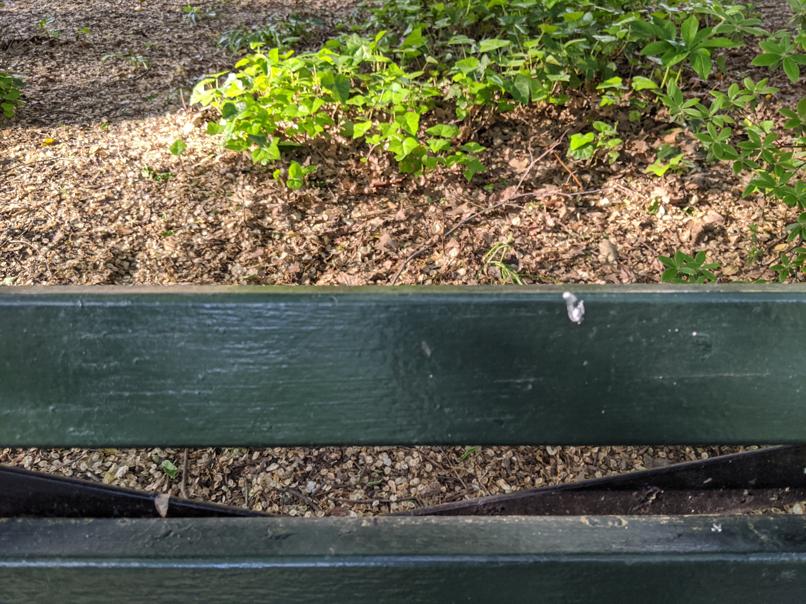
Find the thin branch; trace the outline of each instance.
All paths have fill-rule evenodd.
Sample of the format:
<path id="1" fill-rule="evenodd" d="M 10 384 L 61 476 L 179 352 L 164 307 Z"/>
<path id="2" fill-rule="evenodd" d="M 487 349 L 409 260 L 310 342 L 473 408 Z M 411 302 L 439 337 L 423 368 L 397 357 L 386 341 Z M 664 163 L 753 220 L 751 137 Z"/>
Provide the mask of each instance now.
<path id="1" fill-rule="evenodd" d="M 188 473 L 187 469 L 188 463 L 188 448 L 183 449 L 182 468 L 180 487 L 180 492 L 182 497 L 188 499 L 187 491 L 187 487 Z"/>
<path id="2" fill-rule="evenodd" d="M 556 159 L 566 171 L 580 189 L 583 188 L 582 184 L 576 175 L 565 163 L 556 152 L 553 154 Z"/>
<path id="3" fill-rule="evenodd" d="M 551 153 L 560 143 L 564 138 L 564 133 L 542 153 L 531 162 L 517 184 L 514 191 L 503 200 L 485 209 L 474 212 L 463 219 L 443 234 L 432 237 L 428 242 L 404 259 L 392 279 L 390 284 L 394 286 L 408 264 L 414 259 L 426 252 L 442 238 L 446 238 L 465 225 L 480 216 L 485 215 L 510 202 L 515 196 L 530 172 L 535 165 Z"/>
<path id="4" fill-rule="evenodd" d="M 322 510 L 321 506 L 313 499 L 309 497 L 297 489 L 293 488 L 287 488 L 286 491 L 307 505 L 314 510 L 321 512 Z"/>
<path id="5" fill-rule="evenodd" d="M 387 504 L 409 501 L 414 501 L 423 506 L 418 497 L 409 496 L 411 497 L 402 497 L 395 500 L 386 498 L 380 499 L 360 499 L 338 498 L 334 500 L 340 503 L 346 503 L 366 505 L 370 505 L 374 503 Z"/>

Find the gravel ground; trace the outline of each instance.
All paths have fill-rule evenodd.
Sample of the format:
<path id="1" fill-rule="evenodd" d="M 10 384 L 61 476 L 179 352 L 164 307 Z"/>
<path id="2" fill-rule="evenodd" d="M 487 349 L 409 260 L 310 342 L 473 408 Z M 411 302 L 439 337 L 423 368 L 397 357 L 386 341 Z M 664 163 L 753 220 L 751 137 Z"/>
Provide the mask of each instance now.
<path id="1" fill-rule="evenodd" d="M 287 284 L 498 284 L 502 274 L 482 259 L 494 244 L 506 243 L 508 259 L 527 283 L 613 283 L 656 282 L 662 270 L 656 256 L 680 249 L 702 249 L 722 264 L 721 280 L 768 279 L 794 213 L 778 203 L 740 197 L 742 182 L 722 167 L 708 165 L 698 159 L 693 142 L 659 123 L 622 124 L 626 150 L 616 165 L 566 168 L 555 154 L 533 165 L 533 160 L 565 134 L 593 119 L 619 119 L 576 98 L 565 110 L 530 107 L 502 117 L 478 130 L 477 140 L 490 148 L 487 175 L 469 186 L 456 171 L 441 170 L 422 178 L 401 178 L 384 157 L 374 155 L 363 165 L 360 152 L 336 139 L 311 146 L 321 185 L 294 193 L 278 188 L 269 170 L 254 167 L 246 158 L 225 151 L 203 132 L 204 117 L 186 104 L 190 89 L 201 75 L 228 68 L 235 59 L 216 44 L 222 32 L 303 11 L 331 24 L 352 15 L 351 2 L 279 2 L 244 0 L 193 3 L 201 10 L 195 23 L 182 14 L 183 1 L 7 0 L 0 4 L 0 68 L 24 77 L 26 104 L 14 121 L 0 124 L 0 282 L 6 285 L 232 283 Z M 0 450 L 0 463 L 203 499 L 291 515 L 336 515 L 381 513 L 702 458 L 736 449 L 671 447 L 468 447 L 444 448 L 203 449 L 190 451 L 183 485 L 182 451 L 172 449 L 126 450 Z M 693 159 L 690 170 L 661 180 L 643 173 L 661 142 L 680 144 Z M 772 115 L 798 91 L 781 78 L 773 78 L 782 93 L 758 109 L 759 117 Z M 783 26 L 787 15 L 783 0 L 768 0 L 760 6 L 772 26 Z M 766 76 L 747 67 L 747 51 L 731 56 L 734 76 Z M 518 184 L 535 195 L 521 203 L 499 204 Z M 172 157 L 167 147 L 180 135 L 189 145 L 183 157 Z"/>

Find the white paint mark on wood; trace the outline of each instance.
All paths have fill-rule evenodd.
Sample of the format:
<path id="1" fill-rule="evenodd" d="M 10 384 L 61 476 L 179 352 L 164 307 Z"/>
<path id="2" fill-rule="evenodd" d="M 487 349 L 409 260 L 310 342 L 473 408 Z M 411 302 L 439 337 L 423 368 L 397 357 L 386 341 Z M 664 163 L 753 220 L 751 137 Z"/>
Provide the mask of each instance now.
<path id="1" fill-rule="evenodd" d="M 578 298 L 570 292 L 563 292 L 563 299 L 565 300 L 569 319 L 578 325 L 582 323 L 585 313 L 584 301 Z"/>

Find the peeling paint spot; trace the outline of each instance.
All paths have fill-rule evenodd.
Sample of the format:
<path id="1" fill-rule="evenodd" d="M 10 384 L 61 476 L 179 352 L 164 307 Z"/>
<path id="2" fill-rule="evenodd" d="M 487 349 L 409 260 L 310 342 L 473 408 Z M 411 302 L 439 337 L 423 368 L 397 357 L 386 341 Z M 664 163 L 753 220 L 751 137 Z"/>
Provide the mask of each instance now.
<path id="1" fill-rule="evenodd" d="M 570 292 L 563 292 L 563 298 L 566 304 L 569 320 L 579 325 L 583 321 L 585 313 L 584 301 L 578 298 Z"/>
<path id="2" fill-rule="evenodd" d="M 155 507 L 161 518 L 165 518 L 168 513 L 170 502 L 170 494 L 160 493 L 155 497 L 154 502 Z"/>

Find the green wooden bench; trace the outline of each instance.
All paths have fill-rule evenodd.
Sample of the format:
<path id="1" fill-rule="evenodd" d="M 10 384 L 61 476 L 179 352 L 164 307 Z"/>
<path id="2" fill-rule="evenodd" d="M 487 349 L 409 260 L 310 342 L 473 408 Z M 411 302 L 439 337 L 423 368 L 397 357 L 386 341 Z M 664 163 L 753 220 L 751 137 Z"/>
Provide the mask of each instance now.
<path id="1" fill-rule="evenodd" d="M 607 287 L 541 288 L 328 289 L 324 288 L 0 289 L 0 447 L 230 446 L 480 444 L 806 444 L 806 287 L 744 286 L 715 288 Z M 806 518 L 796 515 L 757 514 L 696 516 L 438 516 L 307 519 L 268 517 L 218 518 L 0 518 L 0 602 L 626 602 L 802 602 L 806 597 Z"/>

